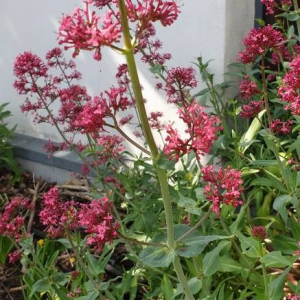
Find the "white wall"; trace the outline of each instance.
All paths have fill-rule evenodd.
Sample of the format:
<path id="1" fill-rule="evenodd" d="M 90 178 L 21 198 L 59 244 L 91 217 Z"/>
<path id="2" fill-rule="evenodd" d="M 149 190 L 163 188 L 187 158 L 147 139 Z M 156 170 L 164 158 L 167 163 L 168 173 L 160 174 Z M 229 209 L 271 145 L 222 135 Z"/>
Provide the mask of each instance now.
<path id="1" fill-rule="evenodd" d="M 253 25 L 254 15 L 254 0 L 181 0 L 181 13 L 178 20 L 171 27 L 163 28 L 158 26 L 158 36 L 163 42 L 165 52 L 172 52 L 173 58 L 169 66 L 191 66 L 196 57 L 202 55 L 205 61 L 211 59 L 211 71 L 216 74 L 216 80 L 222 81 L 227 64 L 236 58 L 237 53 L 241 47 L 241 40 Z M 29 50 L 43 57 L 48 50 L 57 46 L 57 38 L 58 22 L 63 13 L 70 14 L 76 5 L 81 5 L 81 0 L 0 0 L 0 103 L 10 102 L 9 108 L 14 115 L 10 120 L 12 124 L 18 124 L 17 131 L 31 136 L 58 139 L 57 135 L 54 129 L 48 126 L 34 125 L 31 121 L 30 116 L 26 116 L 21 113 L 19 107 L 24 99 L 15 92 L 12 86 L 14 80 L 12 72 L 13 61 L 18 54 Z M 75 60 L 79 71 L 83 72 L 83 81 L 93 95 L 110 86 L 114 81 L 115 67 L 124 59 L 108 49 L 103 54 L 103 61 L 95 62 L 92 58 L 92 53 L 84 52 Z M 152 76 L 144 65 L 139 64 L 139 69 L 143 85 L 145 89 L 145 96 L 148 100 L 148 107 L 163 110 L 168 119 L 176 118 L 174 110 L 170 110 L 162 96 L 158 94 L 152 86 Z M 66 54 L 70 57 L 71 51 Z"/>

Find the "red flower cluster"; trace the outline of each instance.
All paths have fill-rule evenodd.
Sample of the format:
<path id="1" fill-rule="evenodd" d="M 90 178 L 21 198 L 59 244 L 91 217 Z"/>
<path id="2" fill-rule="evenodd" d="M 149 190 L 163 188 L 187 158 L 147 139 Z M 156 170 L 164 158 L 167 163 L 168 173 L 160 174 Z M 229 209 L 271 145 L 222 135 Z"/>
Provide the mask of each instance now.
<path id="1" fill-rule="evenodd" d="M 59 197 L 58 189 L 55 187 L 43 194 L 43 203 L 44 207 L 39 214 L 40 218 L 42 224 L 46 226 L 46 231 L 49 236 L 53 238 L 63 236 L 66 230 L 74 230 L 78 225 L 78 217 L 77 206 L 75 202 L 73 201 L 62 202 Z"/>
<path id="2" fill-rule="evenodd" d="M 267 25 L 267 26 L 256 29 L 254 28 L 250 31 L 243 41 L 243 43 L 246 47 L 245 51 L 239 53 L 239 58 L 241 62 L 245 64 L 249 63 L 254 62 L 257 57 L 264 54 L 271 49 L 280 50 L 284 42 L 284 38 L 281 32 L 275 29 L 270 25 Z"/>
<path id="3" fill-rule="evenodd" d="M 259 112 L 263 109 L 264 101 L 252 101 L 247 105 L 243 105 L 242 107 L 242 111 L 240 112 L 240 116 L 244 118 L 252 118 L 258 115 Z"/>
<path id="4" fill-rule="evenodd" d="M 88 95 L 85 87 L 75 84 L 74 80 L 81 79 L 81 74 L 75 70 L 75 65 L 73 61 L 66 61 L 63 57 L 62 52 L 59 48 L 55 48 L 47 53 L 45 63 L 39 57 L 28 52 L 18 56 L 15 62 L 14 68 L 14 72 L 17 78 L 14 85 L 17 90 L 22 94 L 28 94 L 32 99 L 35 95 L 37 99 L 34 103 L 29 97 L 21 107 L 23 112 L 30 112 L 35 115 L 34 123 L 47 123 L 59 126 L 61 131 L 66 137 L 71 137 L 59 144 L 55 144 L 50 141 L 44 148 L 51 154 L 57 151 L 72 149 L 77 146 L 73 141 L 76 134 L 84 133 L 88 133 L 99 143 L 107 144 L 102 150 L 97 153 L 98 161 L 86 160 L 88 167 L 91 165 L 96 166 L 106 162 L 110 154 L 116 159 L 116 154 L 121 152 L 124 148 L 121 144 L 121 138 L 115 136 L 109 137 L 106 135 L 101 137 L 101 132 L 106 132 L 105 126 L 113 127 L 118 125 L 116 113 L 125 110 L 133 105 L 133 101 L 129 101 L 125 94 L 127 90 L 126 84 L 127 69 L 126 65 L 121 75 L 122 81 L 118 87 L 112 87 L 108 90 L 93 98 Z M 57 109 L 52 109 L 52 104 L 60 100 L 60 106 L 56 114 Z M 131 117 L 128 116 L 119 121 L 121 125 L 129 121 Z M 87 145 L 80 144 L 77 148 L 80 152 L 86 149 Z M 46 115 L 42 112 L 46 107 L 48 114 Z M 59 70 L 60 75 L 57 74 Z M 56 74 L 54 77 L 52 73 Z"/>
<path id="5" fill-rule="evenodd" d="M 135 5 L 132 0 L 126 0 L 127 11 L 130 21 L 134 22 L 139 21 L 141 27 L 147 26 L 148 24 L 153 22 L 160 21 L 163 26 L 168 26 L 172 24 L 177 18 L 180 11 L 178 6 L 175 1 L 153 0 L 149 0 L 141 1 L 137 0 Z"/>
<path id="6" fill-rule="evenodd" d="M 58 190 L 55 186 L 43 195 L 43 203 L 44 207 L 40 213 L 40 217 L 41 223 L 47 227 L 46 230 L 49 236 L 53 238 L 65 235 L 66 230 L 71 231 L 75 230 L 77 227 L 82 226 L 86 228 L 85 232 L 91 235 L 87 238 L 87 244 L 95 247 L 95 249 L 100 252 L 106 242 L 112 242 L 117 235 L 117 230 L 119 229 L 119 225 L 115 221 L 110 212 L 112 203 L 105 197 L 98 200 L 93 200 L 88 204 L 77 204 L 73 201 L 62 202 L 59 196 Z"/>
<path id="7" fill-rule="evenodd" d="M 265 227 L 263 226 L 254 226 L 251 230 L 252 236 L 257 238 L 262 241 L 267 238 L 268 235 Z"/>
<path id="8" fill-rule="evenodd" d="M 187 128 L 185 131 L 188 135 L 187 139 L 181 139 L 178 132 L 171 124 L 167 128 L 167 134 L 166 143 L 164 151 L 170 158 L 175 157 L 176 161 L 183 155 L 194 151 L 197 157 L 205 153 L 209 153 L 213 141 L 217 139 L 217 132 L 223 129 L 221 127 L 215 126 L 219 123 L 219 119 L 215 116 L 210 116 L 204 112 L 204 108 L 197 103 L 193 103 L 186 108 L 180 108 L 178 112 L 179 112 L 179 116 L 183 121 L 186 124 Z"/>
<path id="9" fill-rule="evenodd" d="M 223 203 L 227 205 L 231 204 L 235 207 L 242 204 L 242 201 L 239 200 L 243 187 L 241 186 L 243 182 L 241 178 L 241 172 L 237 170 L 233 169 L 229 166 L 225 169 L 220 168 L 218 172 L 214 170 L 212 165 L 202 167 L 203 180 L 207 183 L 204 188 L 204 194 L 207 200 L 212 201 L 212 209 L 218 216 L 220 213 L 220 205 Z"/>
<path id="10" fill-rule="evenodd" d="M 79 225 L 86 227 L 85 233 L 91 234 L 90 235 L 87 240 L 87 244 L 95 247 L 96 251 L 100 252 L 106 242 L 112 242 L 114 238 L 118 235 L 117 230 L 119 229 L 119 225 L 114 219 L 110 212 L 112 203 L 107 200 L 109 199 L 105 197 L 100 199 L 91 201 L 91 203 L 82 205 L 81 210 L 79 214 Z"/>
<path id="11" fill-rule="evenodd" d="M 99 8 L 102 8 L 113 3 L 114 2 L 116 1 L 114 0 L 92 0 L 93 5 Z"/>
<path id="12" fill-rule="evenodd" d="M 107 12 L 102 21 L 101 25 L 99 25 L 100 16 L 99 18 L 94 11 L 90 15 L 89 6 L 93 1 L 86 0 L 84 9 L 78 8 L 75 10 L 72 16 L 67 15 L 62 18 L 60 27 L 59 28 L 59 44 L 67 44 L 64 49 L 74 48 L 73 57 L 77 56 L 81 50 L 87 50 L 91 51 L 95 50 L 94 55 L 94 60 L 101 60 L 101 46 L 110 46 L 114 43 L 119 41 L 120 37 L 121 28 L 118 20 L 113 18 L 113 12 L 111 11 Z"/>
<path id="13" fill-rule="evenodd" d="M 244 80 L 240 83 L 239 89 L 240 91 L 240 96 L 244 99 L 249 99 L 253 97 L 254 95 L 258 94 L 262 93 L 261 92 L 258 88 L 256 83 L 250 80 L 249 76 L 246 76 Z"/>
<path id="14" fill-rule="evenodd" d="M 265 5 L 267 10 L 267 14 L 272 15 L 275 13 L 275 10 L 277 6 L 277 4 L 275 0 L 261 0 L 261 3 Z M 280 4 L 283 5 L 291 5 L 292 3 L 292 1 L 290 0 L 280 0 Z"/>
<path id="15" fill-rule="evenodd" d="M 24 216 L 24 211 L 31 210 L 32 208 L 31 202 L 29 199 L 25 198 L 18 197 L 14 197 L 9 204 L 5 206 L 4 211 L 0 215 L 0 234 L 5 236 L 14 238 L 17 242 L 25 235 L 24 224 L 25 219 Z"/>
<path id="16" fill-rule="evenodd" d="M 169 53 L 162 53 L 164 54 L 159 53 L 159 51 L 162 47 L 162 43 L 159 39 L 155 38 L 156 32 L 156 31 L 154 27 L 151 23 L 139 34 L 138 45 L 135 50 L 136 52 L 141 51 L 142 53 L 142 59 L 141 57 L 142 62 L 147 63 L 151 65 L 164 65 L 166 61 L 171 59 L 171 54 Z"/>
<path id="17" fill-rule="evenodd" d="M 272 64 L 277 65 L 282 62 L 281 61 L 280 55 L 282 57 L 283 61 L 290 62 L 291 62 L 296 55 L 300 54 L 300 45 L 296 45 L 298 44 L 292 46 L 292 53 L 289 48 L 283 45 L 280 50 L 272 52 L 271 59 L 272 57 L 271 62 Z"/>
<path id="18" fill-rule="evenodd" d="M 150 117 L 148 117 L 148 119 L 150 127 L 159 131 L 163 130 L 166 126 L 165 124 L 161 122 L 160 118 L 163 117 L 163 113 L 158 111 L 156 112 L 152 112 L 150 113 Z"/>
<path id="19" fill-rule="evenodd" d="M 282 121 L 279 119 L 275 119 L 270 123 L 269 127 L 272 132 L 286 135 L 290 133 L 292 128 L 293 120 L 290 120 L 286 122 Z"/>
<path id="20" fill-rule="evenodd" d="M 173 103 L 180 103 L 185 106 L 188 101 L 190 97 L 190 89 L 197 87 L 196 72 L 192 67 L 186 68 L 182 68 L 178 67 L 174 68 L 168 70 L 167 74 L 165 90 L 167 94 L 168 98 L 168 102 Z"/>
<path id="21" fill-rule="evenodd" d="M 300 86 L 300 53 L 290 64 L 290 68 L 291 68 L 286 74 L 283 79 L 283 84 L 279 89 L 278 94 L 283 98 L 280 100 L 287 102 L 287 104 L 284 108 L 291 110 L 292 115 L 300 115 L 300 96 L 299 92 Z"/>

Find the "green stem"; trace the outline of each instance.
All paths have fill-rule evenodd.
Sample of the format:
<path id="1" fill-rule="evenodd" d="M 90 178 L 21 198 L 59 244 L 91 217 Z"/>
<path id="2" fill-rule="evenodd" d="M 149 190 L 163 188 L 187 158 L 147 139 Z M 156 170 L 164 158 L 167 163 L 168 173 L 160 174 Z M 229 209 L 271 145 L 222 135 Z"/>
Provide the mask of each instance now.
<path id="1" fill-rule="evenodd" d="M 208 211 L 194 226 L 184 234 L 175 241 L 178 242 L 185 238 L 195 230 L 208 218 L 211 213 L 212 210 L 212 206 Z"/>
<path id="2" fill-rule="evenodd" d="M 155 162 L 158 158 L 159 154 L 148 120 L 145 107 L 138 74 L 133 51 L 133 47 L 131 40 L 126 8 L 124 0 L 118 0 L 118 4 L 124 44 L 124 51 L 128 67 L 129 74 L 131 79 L 132 86 L 135 97 L 136 106 L 141 124 L 144 135 L 152 156 L 152 160 Z M 167 234 L 167 243 L 169 248 L 174 249 L 175 247 L 174 230 L 172 208 L 171 200 L 169 192 L 168 180 L 166 172 L 158 167 L 156 169 L 159 183 L 161 187 L 161 191 L 163 199 L 166 218 Z M 195 300 L 188 286 L 179 258 L 177 256 L 174 263 L 174 268 L 188 300 Z"/>
<path id="3" fill-rule="evenodd" d="M 243 254 L 240 249 L 236 242 L 232 239 L 232 244 L 235 251 L 240 258 L 245 264 L 248 267 L 250 267 L 250 265 L 248 261 Z M 231 233 L 229 229 L 226 224 L 221 215 L 220 214 L 219 219 L 221 224 L 223 228 L 228 236 L 231 236 Z"/>
<path id="4" fill-rule="evenodd" d="M 267 86 L 265 70 L 265 59 L 264 55 L 262 55 L 261 66 L 262 81 L 263 85 L 263 97 L 264 101 L 269 125 L 272 121 L 272 117 L 271 116 L 270 109 L 267 92 Z"/>
<path id="5" fill-rule="evenodd" d="M 265 296 L 265 300 L 266 300 L 270 299 L 268 297 L 269 292 L 268 289 L 268 283 L 267 272 L 266 267 L 264 263 L 261 263 L 263 275 L 264 284 Z M 264 252 L 264 251 L 262 243 L 260 243 L 260 251 L 263 258 Z"/>
<path id="6" fill-rule="evenodd" d="M 293 1 L 295 12 L 298 12 L 299 10 L 298 0 L 293 0 Z M 297 26 L 298 36 L 300 36 L 300 20 L 298 17 L 297 22 Z"/>
<path id="7" fill-rule="evenodd" d="M 84 262 L 78 252 L 74 244 L 70 234 L 67 230 L 66 232 L 67 238 L 69 241 L 72 249 L 75 255 L 78 262 L 82 268 L 93 285 L 96 290 L 98 290 L 98 286 L 94 280 L 92 276 L 86 266 Z"/>
<path id="8" fill-rule="evenodd" d="M 189 287 L 181 265 L 180 260 L 178 256 L 176 256 L 174 264 L 174 268 L 180 283 L 181 283 L 184 293 L 188 300 L 189 299 L 195 299 Z"/>

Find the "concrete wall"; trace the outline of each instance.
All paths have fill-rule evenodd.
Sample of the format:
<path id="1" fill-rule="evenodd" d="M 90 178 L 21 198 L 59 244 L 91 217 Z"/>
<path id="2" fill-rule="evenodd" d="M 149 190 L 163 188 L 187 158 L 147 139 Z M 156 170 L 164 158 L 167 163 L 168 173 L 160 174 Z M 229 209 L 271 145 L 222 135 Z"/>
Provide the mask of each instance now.
<path id="1" fill-rule="evenodd" d="M 254 15 L 254 0 L 183 0 L 178 2 L 182 5 L 180 17 L 171 27 L 163 28 L 158 26 L 158 36 L 163 42 L 165 52 L 172 52 L 173 60 L 168 64 L 172 67 L 179 66 L 191 66 L 196 57 L 202 55 L 205 61 L 213 59 L 210 65 L 210 69 L 216 76 L 216 81 L 223 81 L 227 64 L 235 60 L 238 52 L 241 48 L 241 40 L 253 25 Z M 40 138 L 59 140 L 54 128 L 43 125 L 34 125 L 30 116 L 26 116 L 21 113 L 19 107 L 24 99 L 15 92 L 12 86 L 14 80 L 12 72 L 13 61 L 18 54 L 29 50 L 43 57 L 48 50 L 57 46 L 57 40 L 58 22 L 63 13 L 70 14 L 76 5 L 81 5 L 81 0 L 12 0 L 8 1 L 0 0 L 0 103 L 10 102 L 9 108 L 14 116 L 10 119 L 11 125 L 18 124 L 17 132 Z M 84 52 L 75 60 L 79 71 L 83 72 L 83 82 L 87 87 L 91 94 L 96 94 L 113 84 L 116 67 L 124 58 L 107 49 L 103 51 L 103 61 L 95 62 L 92 58 L 92 53 Z M 164 111 L 166 118 L 172 120 L 176 119 L 176 112 L 166 105 L 163 95 L 156 92 L 153 86 L 153 80 L 145 65 L 139 63 L 139 69 L 149 108 L 155 106 L 155 110 L 160 110 Z M 70 57 L 72 51 L 68 51 L 66 56 Z"/>

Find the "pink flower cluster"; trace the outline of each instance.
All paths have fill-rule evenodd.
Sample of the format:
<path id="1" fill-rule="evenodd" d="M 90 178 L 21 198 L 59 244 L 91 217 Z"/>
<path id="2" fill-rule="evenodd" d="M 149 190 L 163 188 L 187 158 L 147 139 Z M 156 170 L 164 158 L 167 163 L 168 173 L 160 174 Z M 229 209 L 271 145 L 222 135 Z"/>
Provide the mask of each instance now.
<path id="1" fill-rule="evenodd" d="M 276 50 L 280 50 L 284 42 L 284 38 L 281 32 L 275 29 L 270 25 L 267 25 L 267 26 L 256 29 L 254 28 L 250 31 L 243 41 L 243 43 L 246 47 L 245 51 L 239 53 L 239 59 L 242 63 L 247 64 L 255 61 L 255 59 L 261 55 L 264 55 L 268 50 L 272 49 Z"/>
<path id="2" fill-rule="evenodd" d="M 274 133 L 277 133 L 286 135 L 290 133 L 292 129 L 293 120 L 290 120 L 286 122 L 282 121 L 279 119 L 274 119 L 269 125 L 270 130 Z"/>
<path id="3" fill-rule="evenodd" d="M 39 214 L 40 218 L 42 224 L 46 226 L 46 231 L 51 238 L 59 237 L 64 235 L 66 230 L 74 230 L 78 225 L 78 219 L 77 206 L 75 202 L 73 201 L 62 202 L 59 197 L 58 189 L 55 187 L 43 194 L 43 203 L 44 207 Z"/>
<path id="4" fill-rule="evenodd" d="M 14 240 L 18 242 L 24 236 L 25 232 L 24 228 L 25 216 L 24 218 L 25 212 L 32 209 L 31 201 L 29 199 L 25 198 L 18 197 L 14 197 L 10 202 L 10 203 L 5 206 L 4 211 L 0 215 L 0 234 L 5 236 L 14 238 Z"/>
<path id="5" fill-rule="evenodd" d="M 155 38 L 156 32 L 155 27 L 151 24 L 149 24 L 139 35 L 138 45 L 135 50 L 135 52 L 141 51 L 142 55 L 142 59 L 141 57 L 142 62 L 147 63 L 151 65 L 164 65 L 166 61 L 171 59 L 171 54 L 169 53 L 159 53 L 159 51 L 162 47 L 162 42 L 158 39 Z"/>
<path id="6" fill-rule="evenodd" d="M 110 153 L 112 158 L 117 158 L 117 154 L 124 150 L 120 137 L 104 135 L 102 133 L 107 132 L 105 126 L 115 127 L 118 123 L 116 113 L 125 110 L 133 105 L 133 100 L 129 101 L 128 97 L 125 95 L 129 82 L 125 82 L 127 75 L 127 68 L 123 68 L 122 83 L 117 87 L 113 87 L 98 96 L 92 97 L 88 95 L 86 88 L 75 83 L 74 80 L 81 79 L 81 74 L 74 68 L 76 67 L 73 61 L 66 61 L 63 57 L 62 52 L 58 47 L 47 53 L 45 63 L 37 56 L 27 52 L 18 56 L 14 65 L 14 72 L 16 79 L 14 85 L 20 94 L 25 94 L 30 96 L 21 107 L 23 112 L 30 112 L 35 116 L 34 123 L 46 123 L 59 126 L 62 133 L 66 136 L 71 136 L 67 140 L 57 145 L 50 141 L 45 147 L 50 154 L 60 150 L 66 150 L 76 148 L 81 152 L 87 148 L 87 145 L 77 145 L 73 142 L 75 134 L 88 133 L 93 137 L 97 144 L 97 146 L 104 145 L 103 150 L 97 153 L 99 160 L 94 162 L 88 159 L 86 161 L 88 165 L 94 164 L 94 167 L 106 162 Z M 57 109 L 52 109 L 52 103 L 60 101 L 60 106 L 56 114 Z M 126 116 L 126 121 L 130 122 L 130 116 Z M 122 119 L 119 125 L 124 124 L 125 119 Z M 49 110 L 47 114 L 44 113 L 45 109 Z M 52 73 L 56 74 L 54 77 Z"/>
<path id="7" fill-rule="evenodd" d="M 244 190 L 242 186 L 243 182 L 241 178 L 241 172 L 237 170 L 233 169 L 229 166 L 225 169 L 220 168 L 218 171 L 214 171 L 213 165 L 202 167 L 202 177 L 206 184 L 204 188 L 204 194 L 207 200 L 212 201 L 212 209 L 218 216 L 220 213 L 220 206 L 222 203 L 227 205 L 231 204 L 235 207 L 242 204 L 242 202 L 240 199 L 241 192 Z"/>
<path id="8" fill-rule="evenodd" d="M 168 26 L 172 24 L 178 17 L 179 12 L 179 8 L 176 1 L 153 0 L 149 0 L 143 1 L 137 0 L 135 5 L 132 0 L 126 0 L 126 3 L 128 16 L 131 22 L 139 22 L 141 27 L 146 27 L 150 23 L 160 21 L 163 26 Z"/>
<path id="9" fill-rule="evenodd" d="M 216 116 L 210 116 L 205 112 L 203 107 L 196 103 L 192 103 L 187 108 L 183 107 L 178 110 L 179 116 L 187 126 L 186 132 L 188 136 L 186 139 L 182 139 L 176 129 L 174 129 L 172 125 L 167 126 L 167 133 L 166 142 L 164 150 L 165 154 L 172 158 L 174 157 L 177 160 L 183 155 L 191 152 L 192 151 L 196 154 L 197 158 L 205 153 L 209 153 L 213 141 L 217 139 L 217 132 L 223 129 L 218 126 L 219 120 Z"/>
<path id="10" fill-rule="evenodd" d="M 240 116 L 244 118 L 252 118 L 257 116 L 259 112 L 263 109 L 264 103 L 264 101 L 252 101 L 247 105 L 243 105 L 242 107 L 242 111 L 240 112 Z"/>
<path id="11" fill-rule="evenodd" d="M 277 65 L 282 62 L 281 61 L 280 55 L 281 56 L 283 61 L 290 62 L 294 59 L 293 58 L 299 54 L 300 54 L 300 45 L 296 45 L 298 44 L 292 46 L 292 51 L 287 47 L 283 45 L 282 45 L 281 49 L 276 51 L 272 52 L 271 59 L 272 57 L 271 62 L 272 64 Z"/>
<path id="12" fill-rule="evenodd" d="M 114 0 L 92 0 L 93 5 L 99 8 L 102 8 L 113 3 L 114 2 L 116 1 Z"/>
<path id="13" fill-rule="evenodd" d="M 97 252 L 101 251 L 105 243 L 111 243 L 116 236 L 117 238 L 117 230 L 119 229 L 119 225 L 114 219 L 110 212 L 112 204 L 107 197 L 105 197 L 97 200 L 93 200 L 90 204 L 83 204 L 79 213 L 79 225 L 86 227 L 85 232 L 90 234 L 87 240 L 87 244 L 93 246 Z"/>
<path id="14" fill-rule="evenodd" d="M 43 208 L 39 215 L 42 224 L 46 226 L 46 231 L 50 237 L 54 238 L 62 236 L 66 234 L 66 231 L 74 231 L 77 227 L 82 226 L 85 228 L 85 232 L 89 234 L 87 241 L 87 244 L 93 246 L 98 251 L 100 252 L 106 242 L 112 242 L 117 235 L 117 231 L 119 227 L 118 223 L 116 222 L 111 214 L 111 209 L 112 203 L 105 197 L 98 200 L 93 200 L 88 204 L 78 204 L 73 201 L 62 202 L 59 196 L 58 188 L 54 187 L 43 195 Z"/>
<path id="15" fill-rule="evenodd" d="M 275 13 L 275 10 L 277 6 L 277 4 L 275 0 L 261 0 L 261 3 L 265 5 L 267 10 L 267 14 L 272 15 Z M 290 0 L 280 0 L 280 4 L 283 5 L 291 5 L 292 3 L 292 1 Z"/>
<path id="16" fill-rule="evenodd" d="M 284 108 L 291 110 L 291 114 L 299 116 L 300 114 L 300 95 L 299 91 L 300 87 L 300 54 L 298 54 L 296 58 L 290 63 L 290 68 L 291 68 L 286 74 L 283 79 L 283 83 L 281 87 L 279 88 L 278 93 L 282 98 L 281 99 L 281 100 L 287 102 L 287 103 Z"/>
<path id="17" fill-rule="evenodd" d="M 151 112 L 149 117 L 148 118 L 149 123 L 150 127 L 159 131 L 163 130 L 166 126 L 165 124 L 161 122 L 160 118 L 164 117 L 163 116 L 163 113 L 158 111 L 156 112 Z"/>
<path id="18" fill-rule="evenodd" d="M 178 68 L 173 68 L 168 70 L 167 75 L 165 88 L 168 98 L 168 102 L 173 103 L 180 103 L 185 106 L 188 101 L 190 97 L 190 89 L 197 87 L 196 72 L 192 67 L 186 68 L 176 67 Z"/>
<path id="19" fill-rule="evenodd" d="M 240 92 L 240 96 L 244 99 L 249 99 L 253 97 L 253 96 L 261 93 L 261 92 L 258 88 L 256 83 L 250 80 L 249 76 L 246 76 L 242 82 L 240 84 L 239 88 Z"/>
<path id="20" fill-rule="evenodd" d="M 59 44 L 67 44 L 64 49 L 74 48 L 73 57 L 77 56 L 81 50 L 87 50 L 91 51 L 95 50 L 94 55 L 94 60 L 101 60 L 101 47 L 106 46 L 110 46 L 114 43 L 118 42 L 121 36 L 120 34 L 121 28 L 118 19 L 113 18 L 113 12 L 110 11 L 105 14 L 100 26 L 99 23 L 100 18 L 96 15 L 95 11 L 89 12 L 89 6 L 93 1 L 86 0 L 84 9 L 78 8 L 75 10 L 72 16 L 67 15 L 62 18 L 60 27 L 59 28 Z"/>

